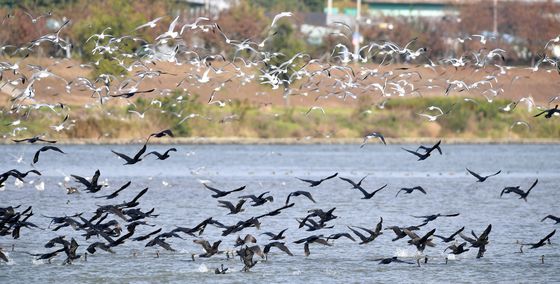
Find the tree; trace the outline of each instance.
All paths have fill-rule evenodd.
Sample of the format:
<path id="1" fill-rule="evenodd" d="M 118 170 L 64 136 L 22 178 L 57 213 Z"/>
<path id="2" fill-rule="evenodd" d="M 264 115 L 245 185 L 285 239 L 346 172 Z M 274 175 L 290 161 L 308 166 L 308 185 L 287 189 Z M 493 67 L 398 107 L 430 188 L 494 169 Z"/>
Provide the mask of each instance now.
<path id="1" fill-rule="evenodd" d="M 549 39 L 554 38 L 558 33 L 557 28 L 560 22 L 557 16 L 560 11 L 560 5 L 550 0 L 542 2 L 515 1 L 509 2 L 501 1 L 498 6 L 498 28 L 499 36 L 494 47 L 498 47 L 506 49 L 508 55 L 508 59 L 519 62 L 530 60 L 533 65 L 538 54 L 544 52 L 543 48 Z M 464 5 L 460 7 L 461 29 L 470 34 L 480 34 L 492 32 L 493 22 L 493 5 L 487 1 L 481 1 L 475 4 Z M 483 47 L 479 42 L 472 41 L 467 44 L 471 51 Z"/>
<path id="2" fill-rule="evenodd" d="M 108 44 L 111 37 L 118 37 L 131 34 L 137 26 L 147 21 L 143 13 L 138 12 L 130 2 L 125 0 L 102 0 L 90 4 L 86 4 L 84 11 L 86 15 L 83 20 L 77 22 L 72 28 L 73 41 L 76 47 L 81 53 L 82 60 L 89 62 L 95 62 L 96 70 L 96 76 L 102 73 L 117 74 L 121 74 L 125 73 L 125 69 L 119 65 L 115 58 L 120 58 L 120 54 L 134 52 L 140 45 L 132 40 L 126 40 L 119 43 Z M 99 46 L 108 46 L 115 49 L 113 51 L 107 52 L 101 49 L 94 52 L 94 49 Z M 111 35 L 110 37 L 100 38 L 94 35 L 103 33 Z"/>
<path id="3" fill-rule="evenodd" d="M 248 39 L 254 42 L 260 42 L 266 35 L 265 30 L 269 25 L 269 21 L 264 14 L 264 10 L 256 5 L 253 5 L 245 1 L 241 1 L 236 5 L 231 8 L 220 13 L 217 23 L 224 35 L 216 31 L 212 33 L 204 33 L 200 35 L 204 42 L 204 48 L 201 52 L 208 52 L 212 53 L 224 51 L 228 55 L 233 55 L 236 51 L 234 46 L 226 42 L 225 35 L 229 40 L 241 42 Z M 249 18 L 247 15 L 251 15 Z"/>

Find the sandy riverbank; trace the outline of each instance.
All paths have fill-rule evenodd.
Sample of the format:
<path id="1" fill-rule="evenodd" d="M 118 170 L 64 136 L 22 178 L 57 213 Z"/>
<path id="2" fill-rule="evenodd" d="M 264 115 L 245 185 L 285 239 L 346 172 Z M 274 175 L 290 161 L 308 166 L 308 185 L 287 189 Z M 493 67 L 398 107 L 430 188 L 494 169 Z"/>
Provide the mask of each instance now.
<path id="1" fill-rule="evenodd" d="M 353 144 L 360 145 L 363 141 L 362 139 L 352 138 L 286 138 L 250 138 L 228 137 L 179 137 L 181 138 L 163 139 L 154 139 L 150 140 L 150 144 L 170 144 L 193 145 L 225 145 L 229 144 L 246 145 L 305 145 L 324 144 L 329 145 Z M 441 140 L 446 144 L 560 144 L 560 139 L 486 139 L 482 138 L 478 139 L 446 138 Z M 127 144 L 140 144 L 145 142 L 141 139 L 62 139 L 57 141 L 57 144 L 70 145 L 93 145 L 116 144 L 120 145 Z M 392 138 L 386 137 L 387 144 L 426 144 L 433 143 L 437 138 L 424 137 L 418 138 Z M 0 145 L 17 144 L 11 140 L 0 140 Z M 368 144 L 374 144 L 379 143 L 372 139 Z"/>

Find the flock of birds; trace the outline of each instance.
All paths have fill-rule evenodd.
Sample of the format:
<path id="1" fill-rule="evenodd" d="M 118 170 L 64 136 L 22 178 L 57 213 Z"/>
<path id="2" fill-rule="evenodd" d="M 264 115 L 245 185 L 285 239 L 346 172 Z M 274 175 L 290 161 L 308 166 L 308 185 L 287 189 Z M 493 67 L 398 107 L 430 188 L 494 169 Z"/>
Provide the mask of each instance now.
<path id="1" fill-rule="evenodd" d="M 290 192 L 281 206 L 262 214 L 230 224 L 223 223 L 211 216 L 192 226 L 178 226 L 165 232 L 162 227 L 146 232 L 159 216 L 155 208 L 143 211 L 140 201 L 150 188 L 143 188 L 130 201 L 100 205 L 92 212 L 85 211 L 68 216 L 41 216 L 51 221 L 47 228 L 43 228 L 30 219 L 34 214 L 32 206 L 17 205 L 0 208 L 0 236 L 11 237 L 15 240 L 19 239 L 23 229 L 36 230 L 51 230 L 59 235 L 44 244 L 45 252 L 21 252 L 30 255 L 37 261 L 44 261 L 49 263 L 60 255 L 64 255 L 63 264 L 70 264 L 79 260 L 87 261 L 89 256 L 103 252 L 114 254 L 117 248 L 132 242 L 143 242 L 145 247 L 157 247 L 156 256 L 160 257 L 159 249 L 176 252 L 169 240 L 176 238 L 180 239 L 193 238 L 193 243 L 201 245 L 203 252 L 191 255 L 192 261 L 201 258 L 217 257 L 225 254 L 227 259 L 239 257 L 243 265 L 242 271 L 248 271 L 258 263 L 267 260 L 272 249 L 294 257 L 293 247 L 286 242 L 286 228 L 278 232 L 263 232 L 268 238 L 267 242 L 248 233 L 242 238 L 242 231 L 251 228 L 260 229 L 261 224 L 270 218 L 279 215 L 295 206 L 295 200 L 303 197 L 316 204 L 312 191 L 298 190 Z M 297 218 L 297 229 L 314 233 L 292 242 L 297 245 L 303 245 L 303 255 L 311 255 L 310 245 L 332 246 L 334 241 L 341 238 L 363 245 L 373 242 L 387 230 L 394 232 L 393 242 L 402 239 L 417 249 L 416 263 L 420 267 L 421 260 L 428 263 L 428 256 L 423 253 L 427 247 L 435 247 L 437 238 L 444 246 L 443 254 L 448 255 L 460 255 L 472 249 L 477 249 L 477 258 L 483 257 L 491 238 L 492 224 L 488 224 L 481 234 L 465 233 L 463 227 L 449 235 L 436 234 L 436 228 L 425 231 L 436 219 L 446 217 L 458 217 L 460 213 L 411 216 L 422 220 L 421 224 L 406 226 L 384 226 L 382 216 L 375 227 L 346 226 L 347 230 L 334 232 L 334 226 L 331 221 L 338 218 L 335 207 L 327 209 L 309 209 L 307 215 Z M 226 190 L 220 189 L 203 182 L 203 186 L 217 202 L 219 207 L 229 210 L 228 215 L 235 215 L 248 210 L 247 206 L 256 207 L 275 202 L 269 191 L 258 194 L 240 194 L 246 190 L 246 186 Z M 101 172 L 97 169 L 91 178 L 71 174 L 78 186 L 64 185 L 68 194 L 87 193 L 83 198 L 113 200 L 132 185 L 132 181 L 127 182 L 114 191 L 103 194 L 106 184 L 100 180 Z M 148 142 L 153 138 L 175 137 L 169 128 L 149 135 L 140 149 L 131 156 L 113 151 L 116 156 L 125 161 L 125 166 L 136 164 L 149 155 L 154 155 L 165 161 L 176 148 L 171 148 L 163 154 L 154 151 L 147 153 Z M 317 180 L 296 178 L 313 189 L 337 177 L 362 195 L 361 199 L 369 200 L 386 188 L 386 184 L 370 192 L 361 186 L 367 175 L 358 181 L 333 174 Z M 222 239 L 211 242 L 203 236 L 208 225 L 222 231 L 221 237 L 238 236 L 232 243 L 233 249 L 220 249 Z M 0 189 L 10 177 L 22 183 L 30 174 L 41 176 L 41 172 L 35 169 L 24 172 L 13 169 L 0 174 Z M 406 152 L 413 154 L 420 161 L 427 159 L 433 151 L 442 152 L 442 145 L 439 141 L 431 146 L 420 145 L 415 151 L 403 148 Z M 26 139 L 19 139 L 17 143 L 50 143 L 38 150 L 34 156 L 33 164 L 38 162 L 39 153 L 49 150 L 65 153 L 60 148 L 51 145 L 57 142 L 34 137 Z M 505 186 L 499 195 L 516 194 L 525 201 L 538 183 L 538 179 L 525 191 L 518 186 Z M 549 244 L 556 231 L 554 230 L 536 242 L 521 242 L 519 250 L 523 254 L 523 248 L 536 249 Z M 428 193 L 422 186 L 400 188 L 396 193 L 395 198 L 401 194 Z M 488 175 L 482 175 L 467 168 L 467 172 L 479 182 L 485 182 L 488 178 L 501 174 L 501 170 Z M 393 256 L 376 259 L 381 264 L 397 263 L 416 264 Z M 4 248 L 0 248 L 0 259 L 6 262 L 10 261 Z M 550 219 L 560 224 L 560 217 L 548 215 L 540 221 Z M 221 275 L 228 271 L 223 265 L 214 272 Z M 238 193 L 236 201 L 225 199 Z M 61 234 L 63 228 L 74 232 L 66 234 Z M 13 243 L 12 252 L 17 244 Z"/>
<path id="2" fill-rule="evenodd" d="M 95 98 L 94 103 L 101 108 L 112 99 L 121 99 L 134 106 L 130 99 L 147 94 L 166 96 L 173 88 L 210 86 L 208 105 L 224 106 L 229 101 L 219 98 L 219 92 L 236 82 L 246 84 L 256 81 L 273 89 L 283 88 L 285 97 L 318 93 L 315 102 L 332 97 L 343 100 L 378 94 L 384 101 L 377 106 L 381 109 L 388 98 L 396 96 L 421 95 L 422 91 L 440 88 L 443 94 L 466 91 L 474 95 L 477 89 L 490 102 L 504 91 L 500 79 L 515 67 L 498 65 L 505 60 L 506 52 L 499 48 L 491 50 L 484 48 L 457 58 L 442 58 L 435 63 L 427 57 L 428 48 L 410 49 L 415 39 L 402 47 L 389 41 L 366 44 L 356 56 L 342 42 L 336 45 L 330 62 L 322 62 L 302 52 L 288 58 L 266 44 L 277 35 L 274 29 L 278 21 L 292 16 L 288 11 L 275 16 L 266 36 L 261 42 L 251 39 L 230 39 L 219 25 L 204 17 L 180 26 L 180 17 L 174 18 L 167 30 L 150 42 L 137 36 L 136 31 L 158 27 L 164 17 L 157 18 L 139 26 L 128 35 L 111 35 L 111 26 L 87 39 L 96 43 L 91 53 L 103 55 L 104 60 L 114 60 L 133 76 L 119 78 L 109 74 L 102 74 L 93 79 L 79 77 L 68 80 L 48 69 L 52 66 L 26 65 L 32 74 L 26 75 L 21 62 L 43 44 L 50 44 L 56 48 L 65 48 L 71 44 L 59 36 L 71 21 L 64 22 L 56 32 L 44 35 L 22 46 L 3 46 L 0 50 L 23 57 L 15 62 L 0 62 L 3 86 L 22 91 L 13 93 L 9 115 L 21 117 L 5 125 L 11 128 L 3 137 L 18 136 L 28 130 L 20 124 L 33 111 L 46 107 L 64 118 L 61 124 L 52 126 L 55 132 L 68 130 L 76 121 L 69 119 L 71 109 L 63 103 L 53 104 L 37 102 L 35 84 L 47 78 L 63 83 L 62 89 L 69 93 L 88 92 Z M 147 247 L 156 247 L 170 251 L 176 250 L 168 240 L 175 238 L 194 238 L 193 242 L 202 247 L 202 253 L 192 255 L 192 259 L 225 256 L 229 259 L 239 257 L 243 265 L 242 271 L 249 271 L 258 263 L 267 259 L 272 249 L 293 256 L 294 245 L 286 243 L 286 230 L 262 233 L 270 239 L 265 241 L 250 234 L 241 237 L 241 232 L 248 228 L 260 228 L 261 223 L 294 207 L 296 198 L 306 198 L 315 204 L 311 191 L 299 190 L 289 193 L 284 204 L 274 210 L 231 224 L 225 224 L 211 217 L 189 227 L 178 226 L 168 232 L 161 228 L 145 233 L 139 233 L 153 226 L 152 221 L 158 219 L 157 208 L 145 211 L 140 207 L 142 198 L 150 189 L 145 188 L 129 201 L 98 206 L 94 212 L 83 212 L 69 216 L 42 216 L 50 220 L 49 228 L 43 228 L 30 218 L 36 215 L 31 206 L 16 205 L 0 208 L 0 236 L 18 239 L 22 229 L 62 231 L 71 229 L 81 237 L 58 236 L 44 244 L 45 252 L 26 252 L 37 260 L 49 262 L 64 254 L 64 264 L 69 264 L 99 253 L 116 253 L 118 248 L 133 242 L 142 242 Z M 425 231 L 437 217 L 456 217 L 460 213 L 414 216 L 423 220 L 422 224 L 407 226 L 384 226 L 382 217 L 375 227 L 348 226 L 344 232 L 326 233 L 334 229 L 330 222 L 338 217 L 335 208 L 309 210 L 308 214 L 298 219 L 298 229 L 315 233 L 292 243 L 303 246 L 304 256 L 310 255 L 310 245 L 333 246 L 333 240 L 344 238 L 362 245 L 373 242 L 387 230 L 394 232 L 393 242 L 402 239 L 422 253 L 428 247 L 436 247 L 436 239 L 445 245 L 444 251 L 457 255 L 477 248 L 477 258 L 482 258 L 491 240 L 492 224 L 487 224 L 480 234 L 464 232 L 464 227 L 450 235 L 436 234 L 436 227 Z M 274 202 L 271 192 L 238 195 L 235 202 L 223 198 L 245 191 L 245 186 L 226 191 L 203 183 L 222 208 L 229 210 L 229 216 L 246 210 L 248 204 L 255 207 Z M 184 36 L 193 36 L 197 33 L 214 33 L 222 35 L 228 47 L 233 48 L 233 58 L 229 61 L 224 54 L 199 55 L 200 49 L 189 45 Z M 99 179 L 101 174 L 98 169 L 91 178 L 72 175 L 78 186 L 66 186 L 68 194 L 86 192 L 94 198 L 112 200 L 132 184 L 128 181 L 114 192 L 101 194 L 105 186 Z M 128 165 L 136 164 L 150 154 L 164 161 L 178 151 L 173 147 L 164 152 L 146 152 L 151 138 L 174 137 L 172 128 L 151 134 L 136 153 L 112 152 Z M 67 153 L 42 135 L 37 135 L 29 138 L 12 140 L 16 143 L 47 143 L 35 152 L 32 165 L 39 163 L 44 152 Z M 527 97 L 500 109 L 511 112 L 520 101 L 539 109 L 533 116 L 549 119 L 560 114 L 558 107 L 538 107 L 532 98 Z M 485 74 L 480 81 L 468 82 L 443 76 L 449 66 L 459 69 L 471 68 L 476 72 Z M 231 249 L 220 249 L 222 240 L 211 242 L 202 237 L 208 225 L 221 230 L 223 237 L 238 235 Z M 442 154 L 442 145 L 440 141 L 431 146 L 420 145 L 416 150 L 402 149 L 422 161 L 436 153 Z M 0 189 L 11 177 L 22 183 L 30 175 L 42 175 L 36 168 L 25 172 L 13 169 L 0 174 Z M 371 199 L 388 185 L 370 191 L 361 186 L 366 176 L 357 182 L 350 178 L 338 177 L 363 195 L 362 199 Z M 177 84 L 169 88 L 142 87 L 149 80 L 158 80 L 160 76 L 175 76 Z M 499 195 L 514 194 L 525 200 L 538 183 L 538 178 L 526 191 L 519 186 L 506 186 Z M 182 76 L 158 69 L 162 62 L 189 67 L 191 71 Z M 433 121 L 444 115 L 449 115 L 454 112 L 432 105 L 427 112 L 418 115 Z M 544 55 L 530 71 L 534 72 L 546 65 L 553 66 L 548 71 L 560 71 L 557 60 Z M 555 230 L 535 242 L 520 244 L 521 248 L 537 249 L 550 243 Z M 418 66 L 381 71 L 401 57 Z M 313 188 L 339 176 L 335 173 L 319 180 L 299 179 Z M 428 194 L 422 186 L 399 189 L 395 194 Z M 348 64 L 356 59 L 363 63 L 381 61 L 375 69 L 360 65 L 358 72 Z M 373 132 L 364 137 L 362 148 L 373 138 L 386 145 L 383 133 Z M 422 75 L 419 69 L 431 70 L 439 77 L 421 85 Z M 126 53 L 120 48 L 131 41 L 142 44 L 136 53 Z M 380 264 L 399 263 L 415 263 L 395 257 L 377 259 Z M 334 35 L 346 39 L 351 29 L 342 23 L 335 23 L 341 30 Z M 483 175 L 466 169 L 480 183 L 497 174 Z M 201 116 L 196 113 L 186 114 L 175 114 L 183 121 Z M 8 250 L 3 247 L 0 251 L 0 261 L 9 262 Z M 151 99 L 150 107 L 161 107 L 162 103 L 156 96 Z M 143 119 L 145 110 L 130 110 Z M 551 219 L 559 223 L 560 217 L 549 215 L 542 220 Z M 228 268 L 221 267 L 214 270 L 218 274 L 226 273 Z M 318 109 L 325 112 L 320 105 L 315 105 L 305 114 Z M 462 42 L 472 40 L 474 36 L 457 39 Z M 487 38 L 479 36 L 481 44 L 485 45 Z M 529 123 L 517 121 L 511 126 Z M 92 66 L 100 65 L 98 61 L 88 64 Z M 41 17 L 31 18 L 34 24 Z M 509 84 L 523 77 L 514 77 Z M 553 96 L 549 104 L 559 99 Z M 173 103 L 183 104 L 182 98 Z M 64 59 L 54 64 L 64 64 Z M 87 63 L 79 68 L 89 68 Z M 9 16 L 3 22 L 11 21 Z M 167 46 L 170 51 L 162 51 Z"/>
<path id="3" fill-rule="evenodd" d="M 429 49 L 425 47 L 414 49 L 416 38 L 402 46 L 390 41 L 372 42 L 363 46 L 357 54 L 350 52 L 348 46 L 351 28 L 343 23 L 335 22 L 333 28 L 338 31 L 328 35 L 338 40 L 327 61 L 314 58 L 302 51 L 290 57 L 276 51 L 270 42 L 279 32 L 275 30 L 278 21 L 291 17 L 292 13 L 287 12 L 276 15 L 263 40 L 230 38 L 220 25 L 206 17 L 199 17 L 192 23 L 187 23 L 178 16 L 173 19 L 165 32 L 156 36 L 153 42 L 139 36 L 143 32 L 148 32 L 163 24 L 163 16 L 141 25 L 124 35 L 113 35 L 111 26 L 91 35 L 85 42 L 94 44 L 91 53 L 99 60 L 80 65 L 61 58 L 46 66 L 24 63 L 26 58 L 44 46 L 59 50 L 72 46 L 60 35 L 72 22 L 66 19 L 56 31 L 41 36 L 21 46 L 5 45 L 0 48 L 3 53 L 20 59 L 0 61 L 0 90 L 11 95 L 11 108 L 4 113 L 16 118 L 5 126 L 10 129 L 3 133 L 4 138 L 18 136 L 29 131 L 24 121 L 31 113 L 41 109 L 51 110 L 54 115 L 62 117 L 61 123 L 50 126 L 54 133 L 66 131 L 75 126 L 77 118 L 73 119 L 70 106 L 63 103 L 64 96 L 90 95 L 95 99 L 84 108 L 99 107 L 108 117 L 117 115 L 103 108 L 105 103 L 118 98 L 128 104 L 128 113 L 142 119 L 166 112 L 162 107 L 165 103 L 175 106 L 184 106 L 187 102 L 183 95 L 167 103 L 162 99 L 177 90 L 183 90 L 187 96 L 197 93 L 203 98 L 208 97 L 207 105 L 221 108 L 233 102 L 224 91 L 237 90 L 249 84 L 267 85 L 273 90 L 281 90 L 284 98 L 296 96 L 315 97 L 305 116 L 318 110 L 326 115 L 322 102 L 328 100 L 347 101 L 371 96 L 379 109 L 383 109 L 387 101 L 395 97 L 420 96 L 440 93 L 448 96 L 453 93 L 468 94 L 458 102 L 478 104 L 473 98 L 480 97 L 492 103 L 509 89 L 514 89 L 515 81 L 528 80 L 536 71 L 560 72 L 558 61 L 547 54 L 551 46 L 559 42 L 552 38 L 543 48 L 541 57 L 534 66 L 526 69 L 505 65 L 507 52 L 499 47 L 491 50 L 487 47 L 495 38 L 476 35 L 457 38 L 458 43 L 473 42 L 482 47 L 478 50 L 466 52 L 459 57 L 451 57 L 435 60 L 429 59 Z M 528 111 L 539 110 L 535 115 L 547 118 L 560 115 L 560 111 L 554 103 L 560 97 L 550 96 L 547 105 L 539 105 L 530 95 L 496 108 L 504 112 L 513 112 L 519 103 L 526 103 Z M 54 68 L 75 70 L 77 74 L 99 67 L 102 61 L 112 61 L 127 71 L 127 75 L 98 74 L 94 79 L 83 76 L 72 78 L 55 73 Z M 457 103 L 448 109 L 433 105 L 416 113 L 420 117 L 432 122 L 452 114 L 461 105 Z M 212 33 L 224 39 L 226 48 L 220 52 L 198 46 L 195 40 L 202 33 Z M 173 112 L 181 124 L 193 119 L 204 119 L 222 122 L 237 120 L 240 114 L 230 112 L 222 117 L 206 117 L 200 113 L 187 113 Z M 132 99 L 145 96 L 151 100 L 148 106 L 137 106 Z M 462 81 L 453 70 L 472 70 L 472 75 Z M 511 128 L 524 127 L 530 130 L 530 121 L 511 121 Z M 37 92 L 52 99 L 59 103 L 41 102 Z M 2 22 L 8 23 L 15 16 L 7 15 Z M 137 46 L 131 53 L 124 48 L 130 45 Z M 55 17 L 52 12 L 35 18 Z M 402 60 L 409 64 L 391 67 Z M 167 71 L 169 65 L 182 71 Z M 268 95 L 257 91 L 255 97 Z M 356 60 L 363 65 L 349 65 Z M 326 137 L 332 134 L 320 133 Z"/>

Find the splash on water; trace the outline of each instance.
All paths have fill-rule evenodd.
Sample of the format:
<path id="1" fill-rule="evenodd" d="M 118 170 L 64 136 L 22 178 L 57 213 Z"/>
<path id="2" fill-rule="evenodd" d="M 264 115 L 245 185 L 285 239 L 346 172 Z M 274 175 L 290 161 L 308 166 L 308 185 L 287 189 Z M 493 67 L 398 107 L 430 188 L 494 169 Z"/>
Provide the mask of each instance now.
<path id="1" fill-rule="evenodd" d="M 202 264 L 198 267 L 197 271 L 201 273 L 207 273 L 209 271 L 208 267 L 204 264 Z"/>

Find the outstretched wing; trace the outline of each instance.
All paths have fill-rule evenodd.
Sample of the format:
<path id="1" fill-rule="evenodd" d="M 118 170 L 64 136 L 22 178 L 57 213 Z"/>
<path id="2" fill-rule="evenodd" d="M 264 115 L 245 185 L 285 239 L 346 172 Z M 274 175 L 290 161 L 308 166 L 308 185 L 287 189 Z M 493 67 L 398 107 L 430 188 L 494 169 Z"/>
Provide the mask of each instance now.
<path id="1" fill-rule="evenodd" d="M 321 182 L 324 181 L 331 179 L 337 176 L 339 174 L 337 173 L 334 174 L 325 178 L 321 179 Z"/>
<path id="2" fill-rule="evenodd" d="M 483 232 L 480 236 L 479 239 L 487 239 L 490 232 L 492 228 L 492 226 L 490 223 L 488 226 Z"/>
<path id="3" fill-rule="evenodd" d="M 356 230 L 355 230 L 352 228 L 348 226 L 347 225 L 348 229 L 349 229 L 357 236 L 363 241 L 366 241 L 367 239 L 363 234 Z"/>
<path id="4" fill-rule="evenodd" d="M 246 186 L 241 186 L 243 187 L 240 187 L 236 189 L 232 190 L 226 193 L 229 193 L 227 194 L 240 191 L 246 188 Z"/>
<path id="5" fill-rule="evenodd" d="M 139 160 L 142 155 L 146 152 L 147 147 L 147 143 L 146 142 L 143 146 L 137 153 L 134 157 L 133 159 L 135 160 Z"/>
<path id="6" fill-rule="evenodd" d="M 536 179 L 529 189 L 527 191 L 525 194 L 526 197 L 532 189 L 537 185 L 538 181 L 538 179 Z"/>
<path id="7" fill-rule="evenodd" d="M 427 194 L 427 192 L 422 188 L 424 187 L 418 186 L 414 188 L 425 194 Z"/>
<path id="8" fill-rule="evenodd" d="M 316 182 L 317 181 L 307 179 L 303 179 L 296 177 L 298 179 L 305 182 L 310 183 L 312 184 Z"/>
<path id="9" fill-rule="evenodd" d="M 128 163 L 131 163 L 135 161 L 128 156 L 124 154 L 116 152 L 113 150 L 111 150 L 112 152 L 118 156 L 123 159 Z"/>
<path id="10" fill-rule="evenodd" d="M 220 206 L 228 209 L 233 212 L 237 209 L 235 207 L 231 202 L 227 201 L 219 200 L 217 201 L 222 205 Z"/>
<path id="11" fill-rule="evenodd" d="M 486 176 L 488 177 L 495 176 L 501 173 L 501 170 L 499 170 L 499 171 L 493 174 Z"/>
<path id="12" fill-rule="evenodd" d="M 349 183 L 354 187 L 358 187 L 358 183 L 357 185 L 355 182 L 348 178 L 340 177 L 339 177 L 340 179 Z"/>
<path id="13" fill-rule="evenodd" d="M 450 236 L 449 238 L 453 238 L 460 233 L 462 233 L 462 231 L 466 228 L 464 227 L 463 227 L 457 231 Z"/>
<path id="14" fill-rule="evenodd" d="M 416 156 L 420 158 L 424 157 L 424 155 L 411 150 L 410 150 L 403 148 L 402 149 L 410 153 L 415 155 Z"/>
<path id="15" fill-rule="evenodd" d="M 65 153 L 60 149 L 54 146 L 45 146 L 41 148 L 35 153 L 33 160 L 33 163 L 37 163 L 38 161 L 40 152 L 42 152 L 50 150 L 56 151 L 63 154 Z"/>
<path id="16" fill-rule="evenodd" d="M 224 192 L 218 189 L 214 188 L 210 186 L 205 183 L 203 183 L 203 186 L 212 191 L 218 194 L 220 194 L 224 193 Z"/>
<path id="17" fill-rule="evenodd" d="M 542 111 L 539 113 L 533 116 L 536 117 L 537 117 L 545 113 L 547 113 L 547 110 L 543 110 L 545 111 Z"/>
<path id="18" fill-rule="evenodd" d="M 441 141 L 440 139 L 429 151 L 430 152 L 434 150 L 434 149 L 438 150 L 438 151 L 441 156 L 442 152 L 440 146 L 439 148 Z"/>
<path id="19" fill-rule="evenodd" d="M 476 173 L 472 171 L 467 168 L 466 169 L 468 172 L 479 180 L 482 180 L 483 178 L 483 177 Z"/>
<path id="20" fill-rule="evenodd" d="M 380 191 L 388 186 L 388 184 L 385 184 L 385 185 L 379 188 L 372 193 L 372 195 L 373 195 Z"/>
<path id="21" fill-rule="evenodd" d="M 310 192 L 306 191 L 295 191 L 297 192 L 293 192 L 293 194 L 302 195 L 306 197 L 314 203 L 316 203 L 316 202 L 313 198 Z"/>
<path id="22" fill-rule="evenodd" d="M 84 185 L 87 187 L 90 187 L 91 185 L 91 183 L 86 179 L 82 177 L 75 175 L 71 175 L 75 180 Z"/>

